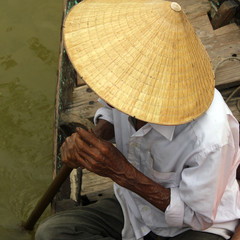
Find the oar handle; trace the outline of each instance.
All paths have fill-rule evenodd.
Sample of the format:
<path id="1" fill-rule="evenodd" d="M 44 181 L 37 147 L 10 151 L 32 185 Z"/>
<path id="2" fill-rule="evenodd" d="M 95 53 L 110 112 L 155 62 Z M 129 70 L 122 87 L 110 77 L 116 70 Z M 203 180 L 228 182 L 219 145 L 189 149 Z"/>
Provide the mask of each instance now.
<path id="1" fill-rule="evenodd" d="M 71 172 L 72 170 L 73 169 L 65 165 L 63 165 L 59 172 L 45 193 L 39 201 L 36 206 L 27 220 L 23 225 L 23 227 L 27 230 L 31 230 L 33 229 L 35 224 L 38 220 L 53 198 L 56 194 L 63 183 L 67 178 Z"/>

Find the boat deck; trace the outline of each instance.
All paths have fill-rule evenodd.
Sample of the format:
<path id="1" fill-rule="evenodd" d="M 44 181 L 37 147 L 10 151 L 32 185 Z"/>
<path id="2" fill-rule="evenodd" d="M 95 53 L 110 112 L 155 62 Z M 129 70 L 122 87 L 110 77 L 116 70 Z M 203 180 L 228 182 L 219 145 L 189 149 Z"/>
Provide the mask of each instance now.
<path id="1" fill-rule="evenodd" d="M 216 88 L 220 90 L 223 96 L 226 98 L 239 86 L 240 80 L 240 62 L 234 60 L 238 55 L 240 58 L 240 28 L 234 23 L 225 26 L 215 30 L 214 31 L 207 13 L 211 11 L 211 6 L 209 0 L 176 0 L 182 6 L 190 21 L 193 25 L 198 35 L 209 53 L 214 69 L 216 69 Z M 98 97 L 83 81 L 80 76 L 77 76 L 77 85 L 73 90 L 73 94 L 71 104 L 69 104 L 65 111 L 61 113 L 61 121 L 66 123 L 73 122 L 82 124 L 88 128 L 94 128 L 92 120 L 95 112 L 101 105 L 97 102 Z M 83 170 L 81 190 L 81 195 L 85 195 L 92 200 L 96 200 L 106 194 L 109 194 L 109 189 L 111 189 L 113 184 L 110 179 L 101 177 L 87 171 L 88 170 Z M 240 115 L 237 96 L 240 95 L 236 93 L 231 99 L 228 104 L 233 113 L 240 123 Z M 71 174 L 76 174 L 76 171 Z"/>

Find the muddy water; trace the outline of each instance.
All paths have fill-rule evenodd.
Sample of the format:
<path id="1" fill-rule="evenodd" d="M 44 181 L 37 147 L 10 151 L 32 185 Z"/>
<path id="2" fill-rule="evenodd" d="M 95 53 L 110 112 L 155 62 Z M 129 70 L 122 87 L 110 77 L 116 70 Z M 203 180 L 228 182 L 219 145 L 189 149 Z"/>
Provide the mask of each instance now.
<path id="1" fill-rule="evenodd" d="M 0 28 L 0 145 L 0 240 L 10 240 L 14 239 L 23 240 L 33 239 L 33 233 L 29 233 L 20 229 L 21 222 L 27 219 L 41 195 L 49 184 L 51 180 L 51 171 L 53 120 L 54 103 L 58 54 L 60 30 L 62 5 L 63 1 L 55 0 L 48 1 L 16 0 L 10 1 L 1 1 Z M 50 209 L 47 209 L 42 218 L 49 216 Z"/>

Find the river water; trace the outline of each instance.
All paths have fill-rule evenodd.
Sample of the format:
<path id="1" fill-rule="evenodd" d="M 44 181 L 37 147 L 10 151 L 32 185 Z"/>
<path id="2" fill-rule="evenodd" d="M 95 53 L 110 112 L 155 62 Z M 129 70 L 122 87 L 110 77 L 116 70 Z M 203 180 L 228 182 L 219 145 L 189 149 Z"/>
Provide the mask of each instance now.
<path id="1" fill-rule="evenodd" d="M 57 66 L 58 58 L 60 30 L 62 11 L 62 1 L 56 0 L 46 1 L 20 0 L 1 1 L 0 28 L 0 116 L 0 240 L 25 240 L 34 239 L 34 232 L 22 231 L 20 227 L 22 221 L 26 220 L 51 181 L 52 175 L 52 146 L 53 120 Z M 46 217 L 51 213 L 48 207 L 41 219 Z"/>

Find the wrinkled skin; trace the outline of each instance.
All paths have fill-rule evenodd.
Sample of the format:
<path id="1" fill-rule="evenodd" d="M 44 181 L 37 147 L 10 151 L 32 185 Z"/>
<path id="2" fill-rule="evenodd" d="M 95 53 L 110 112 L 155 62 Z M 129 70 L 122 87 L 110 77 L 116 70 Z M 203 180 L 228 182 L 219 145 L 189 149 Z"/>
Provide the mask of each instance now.
<path id="1" fill-rule="evenodd" d="M 61 148 L 62 157 L 62 161 L 72 168 L 76 168 L 78 167 L 85 168 L 99 175 L 106 177 L 110 177 L 116 174 L 121 174 L 124 170 L 124 166 L 129 164 L 125 158 L 120 151 L 116 148 L 109 142 L 98 137 L 92 132 L 88 132 L 83 129 L 79 128 L 76 133 L 72 134 L 72 136 L 67 138 L 65 142 Z"/>
<path id="2" fill-rule="evenodd" d="M 75 168 L 79 167 L 84 168 L 101 176 L 108 177 L 120 185 L 136 193 L 144 198 L 155 206 L 163 211 L 166 209 L 170 202 L 170 190 L 153 181 L 144 175 L 131 165 L 118 149 L 109 142 L 101 138 L 110 139 L 114 136 L 113 126 L 102 119 L 96 127 L 95 132 L 91 131 L 86 131 L 80 128 L 74 133 L 66 139 L 61 148 L 62 161 L 71 168 Z M 145 123 L 139 122 L 137 128 L 141 127 Z"/>

